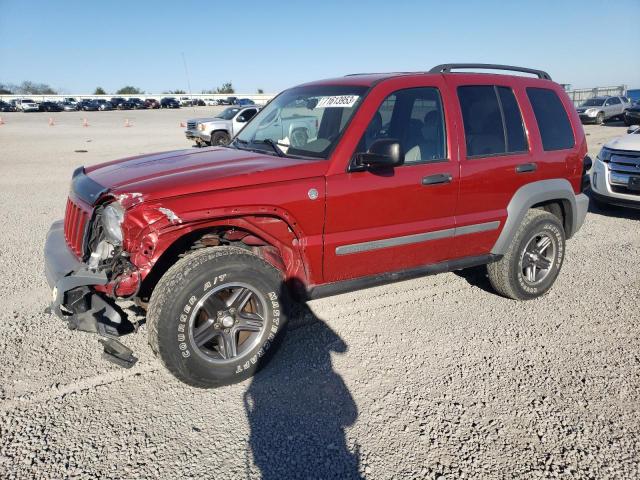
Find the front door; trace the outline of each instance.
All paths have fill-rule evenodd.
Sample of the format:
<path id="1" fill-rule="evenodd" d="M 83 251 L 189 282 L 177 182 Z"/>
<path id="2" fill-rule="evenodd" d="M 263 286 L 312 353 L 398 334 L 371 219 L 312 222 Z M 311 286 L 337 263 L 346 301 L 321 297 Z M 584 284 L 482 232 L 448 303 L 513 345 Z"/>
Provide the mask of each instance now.
<path id="1" fill-rule="evenodd" d="M 452 237 L 455 231 L 454 217 L 459 179 L 457 151 L 446 137 L 454 132 L 448 109 L 443 107 L 443 82 L 440 76 L 426 76 L 411 88 L 398 89 L 396 82 L 387 82 L 375 88 L 366 101 L 375 102 L 374 108 L 362 109 L 371 112 L 366 120 L 368 125 L 353 153 L 364 152 L 378 139 L 397 139 L 405 152 L 405 164 L 385 170 L 346 171 L 327 175 L 326 220 L 324 242 L 324 281 L 330 282 L 407 269 L 418 266 L 440 262 L 450 258 Z"/>

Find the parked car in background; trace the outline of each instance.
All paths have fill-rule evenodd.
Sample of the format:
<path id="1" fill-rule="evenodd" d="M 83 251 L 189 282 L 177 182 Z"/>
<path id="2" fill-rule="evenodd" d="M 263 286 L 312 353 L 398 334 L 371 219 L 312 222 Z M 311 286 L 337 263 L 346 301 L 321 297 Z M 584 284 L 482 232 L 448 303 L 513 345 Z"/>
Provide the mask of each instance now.
<path id="1" fill-rule="evenodd" d="M 192 98 L 185 96 L 181 97 L 180 96 L 179 102 L 181 106 L 192 106 L 194 105 L 194 101 Z"/>
<path id="2" fill-rule="evenodd" d="M 236 104 L 242 106 L 255 105 L 255 102 L 252 100 L 247 98 L 243 98 L 237 100 Z"/>
<path id="3" fill-rule="evenodd" d="M 74 104 L 74 105 L 78 103 L 77 99 L 73 97 L 64 97 L 61 103 L 69 103 Z"/>
<path id="4" fill-rule="evenodd" d="M 83 99 L 78 102 L 76 106 L 77 110 L 84 111 L 98 111 L 100 107 L 100 104 L 94 100 L 87 99 Z"/>
<path id="5" fill-rule="evenodd" d="M 119 102 L 116 108 L 118 110 L 131 110 L 135 108 L 135 104 L 129 101 L 130 100 L 125 100 L 120 102 Z"/>
<path id="6" fill-rule="evenodd" d="M 585 123 L 592 123 L 601 124 L 610 119 L 615 118 L 622 118 L 624 114 L 625 109 L 630 105 L 628 101 L 623 101 L 622 97 L 616 96 L 610 96 L 606 97 L 595 97 L 587 100 L 576 109 L 582 122 Z"/>
<path id="7" fill-rule="evenodd" d="M 109 100 L 103 99 L 96 99 L 95 101 L 99 106 L 98 110 L 102 111 L 106 111 L 114 109 L 112 104 Z"/>
<path id="8" fill-rule="evenodd" d="M 233 96 L 230 96 L 224 99 L 220 99 L 218 100 L 220 105 L 235 105 L 237 101 L 237 97 Z"/>
<path id="9" fill-rule="evenodd" d="M 206 106 L 215 106 L 219 105 L 219 101 L 216 99 L 212 98 L 208 98 L 204 100 Z"/>
<path id="10" fill-rule="evenodd" d="M 213 146 L 222 145 L 227 145 L 231 140 L 258 112 L 259 108 L 254 106 L 248 107 L 243 107 L 235 106 L 227 108 L 214 117 L 192 119 L 187 121 L 187 129 L 185 133 L 186 138 L 195 142 L 200 146 L 209 145 Z"/>
<path id="11" fill-rule="evenodd" d="M 139 98 L 135 98 L 130 98 L 129 97 L 128 102 L 132 104 L 134 109 L 145 109 L 146 107 L 143 100 Z"/>
<path id="12" fill-rule="evenodd" d="M 566 257 L 574 252 L 567 241 L 580 230 L 588 210 L 587 141 L 577 113 L 567 94 L 546 72 L 510 66 L 453 64 L 436 66 L 428 72 L 355 75 L 309 83 L 283 91 L 247 124 L 228 147 L 140 155 L 74 170 L 64 220 L 52 224 L 44 248 L 46 278 L 52 292 L 50 311 L 76 329 L 99 334 L 107 358 L 129 367 L 138 359 L 116 336 L 139 330 L 114 301 L 127 297 L 146 309 L 146 328 L 151 349 L 178 379 L 196 387 L 215 387 L 245 381 L 267 363 L 282 341 L 294 303 L 437 273 L 486 265 L 486 276 L 497 294 L 520 301 L 541 298 L 554 286 Z M 313 117 L 307 142 L 294 145 L 281 120 L 294 121 Z M 538 78 L 468 72 L 488 68 L 532 74 Z M 403 328 L 390 318 L 388 328 Z M 558 287 L 572 289 L 570 279 Z M 71 348 L 57 340 L 56 349 Z M 585 254 L 577 250 L 576 263 Z M 535 303 L 526 310 L 539 311 Z"/>
<path id="13" fill-rule="evenodd" d="M 18 99 L 12 100 L 12 102 L 17 111 L 26 112 L 35 112 L 39 111 L 39 104 L 33 100 L 28 98 Z"/>
<path id="14" fill-rule="evenodd" d="M 55 102 L 48 101 L 44 101 L 39 104 L 39 111 L 44 112 L 58 112 L 63 111 L 63 108 L 59 103 Z"/>
<path id="15" fill-rule="evenodd" d="M 630 105 L 625 109 L 623 121 L 624 120 L 626 126 L 636 125 L 640 125 L 640 99 L 634 103 Z"/>
<path id="16" fill-rule="evenodd" d="M 77 102 L 71 102 L 65 101 L 61 103 L 61 107 L 62 107 L 64 111 L 76 111 L 78 110 L 77 106 Z"/>
<path id="17" fill-rule="evenodd" d="M 180 104 L 175 97 L 165 97 L 163 99 L 162 97 L 160 104 L 162 109 L 163 108 L 180 108 Z"/>
<path id="18" fill-rule="evenodd" d="M 601 206 L 608 204 L 636 208 L 640 208 L 640 126 L 630 128 L 627 135 L 615 138 L 604 145 L 597 156 L 590 172 L 591 188 L 591 196 L 594 201 Z"/>
<path id="19" fill-rule="evenodd" d="M 109 100 L 112 105 L 114 109 L 117 109 L 120 104 L 127 101 L 126 100 L 124 97 L 113 97 Z"/>
<path id="20" fill-rule="evenodd" d="M 9 103 L 2 101 L 0 101 L 0 112 L 15 112 L 16 110 L 15 106 Z"/>
<path id="21" fill-rule="evenodd" d="M 145 108 L 152 109 L 156 109 L 160 108 L 160 103 L 158 100 L 154 99 L 147 98 L 144 102 Z"/>

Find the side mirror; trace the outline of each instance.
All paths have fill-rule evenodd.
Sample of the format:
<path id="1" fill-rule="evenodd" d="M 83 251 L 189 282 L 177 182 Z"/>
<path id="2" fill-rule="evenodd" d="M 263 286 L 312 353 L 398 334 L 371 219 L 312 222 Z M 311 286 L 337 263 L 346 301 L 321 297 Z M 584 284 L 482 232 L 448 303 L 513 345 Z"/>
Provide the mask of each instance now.
<path id="1" fill-rule="evenodd" d="M 236 119 L 237 122 L 242 123 L 247 122 L 247 120 L 244 116 L 240 115 L 242 116 L 238 116 Z"/>
<path id="2" fill-rule="evenodd" d="M 631 134 L 635 132 L 640 129 L 640 125 L 631 125 L 627 130 L 627 134 Z"/>
<path id="3" fill-rule="evenodd" d="M 371 146 L 366 153 L 360 153 L 356 154 L 356 166 L 362 169 L 367 169 L 390 168 L 404 164 L 404 152 L 401 145 L 398 140 L 392 139 L 377 139 Z"/>

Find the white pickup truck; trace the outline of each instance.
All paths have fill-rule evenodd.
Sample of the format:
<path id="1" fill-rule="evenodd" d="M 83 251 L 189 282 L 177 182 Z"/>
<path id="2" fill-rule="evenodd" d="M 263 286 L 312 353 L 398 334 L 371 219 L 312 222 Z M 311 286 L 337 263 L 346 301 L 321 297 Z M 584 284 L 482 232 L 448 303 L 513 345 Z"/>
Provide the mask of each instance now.
<path id="1" fill-rule="evenodd" d="M 17 111 L 27 112 L 31 111 L 35 111 L 35 112 L 39 111 L 39 104 L 31 99 L 26 99 L 17 99 L 13 102 L 15 107 Z"/>
<path id="2" fill-rule="evenodd" d="M 256 115 L 260 108 L 256 106 L 251 106 L 243 107 L 236 106 L 227 108 L 217 115 L 213 117 L 191 119 L 187 121 L 187 128 L 185 135 L 187 139 L 195 141 L 199 146 L 210 145 L 214 146 L 221 145 L 227 145 L 236 134 L 245 126 L 248 121 Z"/>

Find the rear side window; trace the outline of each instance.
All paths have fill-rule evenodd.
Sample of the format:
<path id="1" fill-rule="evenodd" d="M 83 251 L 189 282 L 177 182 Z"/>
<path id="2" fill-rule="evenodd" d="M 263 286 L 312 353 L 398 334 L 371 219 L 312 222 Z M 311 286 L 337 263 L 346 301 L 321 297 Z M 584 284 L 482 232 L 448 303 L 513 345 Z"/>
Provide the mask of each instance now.
<path id="1" fill-rule="evenodd" d="M 574 147 L 575 142 L 574 135 L 572 129 L 567 113 L 555 92 L 549 89 L 530 87 L 527 90 L 527 94 L 532 106 L 540 132 L 544 150 L 549 151 L 566 149 Z"/>
<path id="2" fill-rule="evenodd" d="M 528 147 L 520 111 L 512 90 L 507 87 L 500 87 L 488 85 L 480 86 L 464 86 L 458 87 L 458 95 L 463 117 L 467 150 L 467 157 L 477 157 L 503 155 L 527 151 Z"/>

